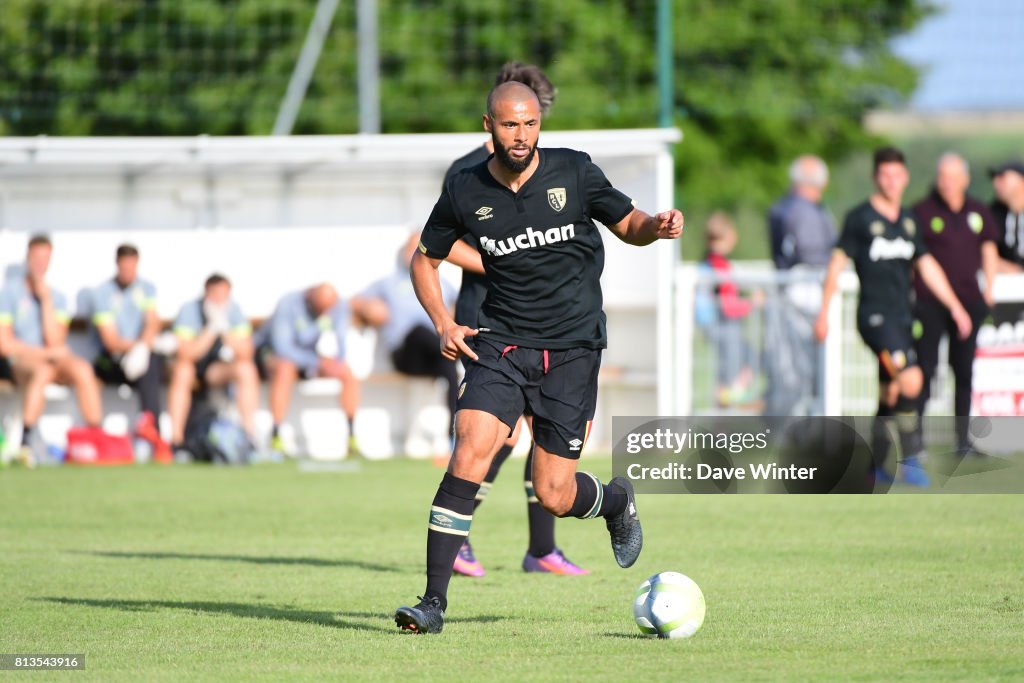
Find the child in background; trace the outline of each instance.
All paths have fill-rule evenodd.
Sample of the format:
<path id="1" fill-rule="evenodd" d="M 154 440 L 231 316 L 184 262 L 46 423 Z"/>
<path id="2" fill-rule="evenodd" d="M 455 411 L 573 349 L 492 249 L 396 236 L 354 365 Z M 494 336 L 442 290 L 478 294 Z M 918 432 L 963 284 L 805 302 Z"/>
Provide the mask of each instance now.
<path id="1" fill-rule="evenodd" d="M 717 402 L 720 407 L 747 403 L 753 400 L 753 389 L 752 350 L 743 337 L 743 321 L 758 304 L 758 291 L 751 299 L 741 298 L 737 284 L 727 279 L 715 286 L 716 319 L 710 331 L 716 347 L 717 361 Z M 738 234 L 731 218 L 725 212 L 717 211 L 708 218 L 705 228 L 705 236 L 707 248 L 704 264 L 720 277 L 727 277 L 731 270 L 732 264 L 728 257 L 735 247 L 738 240 Z"/>

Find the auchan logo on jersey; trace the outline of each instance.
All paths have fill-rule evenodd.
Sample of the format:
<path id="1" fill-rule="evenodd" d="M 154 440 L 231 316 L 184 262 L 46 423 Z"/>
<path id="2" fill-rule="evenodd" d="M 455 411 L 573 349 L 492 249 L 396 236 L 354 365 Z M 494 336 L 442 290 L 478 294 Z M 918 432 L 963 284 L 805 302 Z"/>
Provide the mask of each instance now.
<path id="1" fill-rule="evenodd" d="M 575 224 L 568 224 L 558 227 L 554 227 L 547 230 L 535 230 L 530 226 L 524 232 L 514 236 L 499 240 L 492 239 L 484 236 L 480 238 L 481 247 L 484 252 L 493 256 L 501 256 L 510 254 L 518 250 L 554 244 L 571 239 L 575 237 Z"/>
<path id="2" fill-rule="evenodd" d="M 869 251 L 869 258 L 873 261 L 902 259 L 907 260 L 912 259 L 915 249 L 914 244 L 901 237 L 891 240 L 886 239 L 880 236 L 876 236 L 872 242 Z"/>

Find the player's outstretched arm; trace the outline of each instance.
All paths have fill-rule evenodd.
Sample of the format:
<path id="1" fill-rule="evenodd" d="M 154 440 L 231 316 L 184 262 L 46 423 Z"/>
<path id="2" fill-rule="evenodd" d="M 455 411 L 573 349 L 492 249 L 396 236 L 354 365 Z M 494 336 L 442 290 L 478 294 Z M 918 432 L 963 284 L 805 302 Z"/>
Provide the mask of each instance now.
<path id="1" fill-rule="evenodd" d="M 638 209 L 634 209 L 617 224 L 608 226 L 611 232 L 624 242 L 637 246 L 644 246 L 650 244 L 659 239 L 676 239 L 682 235 L 684 223 L 684 216 L 678 209 L 671 209 L 652 216 Z"/>
<path id="2" fill-rule="evenodd" d="M 814 325 L 814 333 L 817 340 L 822 343 L 828 335 L 828 314 L 831 300 L 837 288 L 839 277 L 846 265 L 848 257 L 842 249 L 835 248 L 830 259 L 823 288 L 821 309 Z"/>
<path id="3" fill-rule="evenodd" d="M 444 301 L 439 277 L 438 268 L 443 260 L 430 258 L 417 250 L 412 257 L 410 268 L 410 274 L 414 290 L 418 299 L 434 325 L 441 341 L 441 352 L 444 357 L 454 361 L 461 354 L 476 360 L 477 356 L 465 342 L 465 337 L 477 335 L 477 330 L 456 324 Z"/>
<path id="4" fill-rule="evenodd" d="M 955 294 L 944 272 L 939 264 L 931 254 L 924 254 L 915 262 L 918 272 L 925 284 L 935 296 L 949 311 L 958 328 L 958 332 L 961 339 L 965 339 L 971 334 L 972 322 L 970 317 Z"/>

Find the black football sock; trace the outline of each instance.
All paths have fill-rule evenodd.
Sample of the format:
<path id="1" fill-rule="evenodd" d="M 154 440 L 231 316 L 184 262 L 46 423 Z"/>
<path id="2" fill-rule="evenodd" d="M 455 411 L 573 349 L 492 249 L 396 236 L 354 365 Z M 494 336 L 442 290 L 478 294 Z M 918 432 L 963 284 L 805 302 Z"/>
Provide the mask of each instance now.
<path id="1" fill-rule="evenodd" d="M 474 510 L 484 501 L 490 490 L 499 472 L 502 465 L 512 452 L 512 446 L 507 445 L 503 445 L 494 457 L 492 461 L 489 469 L 475 497 Z"/>
<path id="2" fill-rule="evenodd" d="M 871 449 L 874 466 L 879 469 L 883 468 L 888 457 L 891 440 L 888 424 L 892 415 L 892 408 L 880 400 L 877 407 L 876 418 L 872 423 Z"/>
<path id="3" fill-rule="evenodd" d="M 529 540 L 528 553 L 534 557 L 542 557 L 554 551 L 556 546 L 555 535 L 555 516 L 543 508 L 535 494 L 532 481 L 533 459 L 535 443 L 531 445 L 524 472 L 524 486 L 527 499 L 529 530 Z"/>
<path id="4" fill-rule="evenodd" d="M 918 405 L 917 397 L 908 397 L 901 394 L 897 400 L 893 410 L 899 434 L 903 459 L 919 455 L 923 448 L 923 439 L 921 431 L 921 420 L 917 409 Z"/>
<path id="5" fill-rule="evenodd" d="M 453 571 L 454 562 L 462 543 L 468 538 L 474 506 L 474 499 L 479 488 L 478 484 L 446 473 L 439 486 L 430 510 L 427 540 L 427 582 L 424 597 L 438 597 L 442 611 L 447 607 L 447 590 Z"/>
<path id="6" fill-rule="evenodd" d="M 279 436 L 279 432 L 280 426 L 278 423 L 274 423 L 272 427 L 271 436 L 271 438 L 276 438 Z"/>
<path id="7" fill-rule="evenodd" d="M 625 508 L 628 502 L 628 496 L 622 488 L 612 485 L 602 485 L 599 479 L 593 474 L 586 472 L 577 472 L 575 478 L 577 489 L 576 496 L 570 510 L 563 517 L 591 518 L 612 516 L 621 513 Z"/>
<path id="8" fill-rule="evenodd" d="M 22 446 L 26 446 L 29 445 L 30 440 L 33 428 L 33 425 L 23 425 L 21 443 Z"/>

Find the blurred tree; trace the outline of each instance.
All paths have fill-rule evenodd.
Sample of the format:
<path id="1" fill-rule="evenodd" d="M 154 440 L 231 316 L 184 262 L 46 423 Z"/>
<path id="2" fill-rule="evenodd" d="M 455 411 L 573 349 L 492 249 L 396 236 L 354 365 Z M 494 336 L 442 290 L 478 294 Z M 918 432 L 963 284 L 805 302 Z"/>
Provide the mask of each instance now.
<path id="1" fill-rule="evenodd" d="M 785 167 L 795 155 L 810 150 L 833 162 L 874 143 L 860 122 L 868 109 L 899 103 L 916 85 L 915 70 L 892 55 L 890 39 L 909 30 L 931 10 L 930 0 L 674 0 L 677 119 L 686 136 L 676 155 L 680 198 L 693 230 L 713 208 L 738 212 L 745 234 L 738 255 L 764 254 L 762 211 L 786 186 Z M 269 134 L 317 0 L 3 0 L 0 4 L 0 135 L 122 135 Z M 649 127 L 657 124 L 655 0 L 524 0 L 515 4 L 469 0 L 379 0 L 382 129 L 388 133 L 480 130 L 484 95 L 501 63 L 513 58 L 544 67 L 560 91 L 548 129 Z M 341 3 L 295 127 L 295 133 L 349 133 L 357 131 L 355 2 Z"/>
<path id="2" fill-rule="evenodd" d="M 897 105 L 914 90 L 917 72 L 892 54 L 890 39 L 907 31 L 934 9 L 927 0 L 733 0 L 727 3 L 708 0 L 680 0 L 676 6 L 675 46 L 677 63 L 677 100 L 684 115 L 677 121 L 686 136 L 677 156 L 678 178 L 691 226 L 697 227 L 710 209 L 723 208 L 738 213 L 745 231 L 736 256 L 767 255 L 763 214 L 770 202 L 787 187 L 786 167 L 799 153 L 814 152 L 833 163 L 878 142 L 862 126 L 863 115 L 871 109 Z"/>

